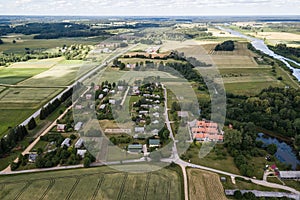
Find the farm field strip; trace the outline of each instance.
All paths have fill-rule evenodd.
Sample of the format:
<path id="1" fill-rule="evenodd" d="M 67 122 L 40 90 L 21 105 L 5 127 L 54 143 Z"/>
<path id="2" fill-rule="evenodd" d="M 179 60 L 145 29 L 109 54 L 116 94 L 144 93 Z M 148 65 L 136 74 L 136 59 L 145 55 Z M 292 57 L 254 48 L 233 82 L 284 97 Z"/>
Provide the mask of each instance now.
<path id="1" fill-rule="evenodd" d="M 163 196 L 168 198 L 163 199 L 180 199 L 181 193 L 181 186 L 177 175 L 174 171 L 165 169 L 150 173 L 126 173 L 118 171 L 113 171 L 107 167 L 102 167 L 98 168 L 95 168 L 79 170 L 72 170 L 43 173 L 36 173 L 29 179 L 24 175 L 13 176 L 13 178 L 6 176 L 0 180 L 0 185 L 1 191 L 0 198 L 5 200 L 8 199 L 52 199 L 123 199 L 159 199 Z M 175 191 L 171 191 L 171 187 L 175 187 Z M 71 171 L 70 175 L 63 175 L 67 173 Z"/>

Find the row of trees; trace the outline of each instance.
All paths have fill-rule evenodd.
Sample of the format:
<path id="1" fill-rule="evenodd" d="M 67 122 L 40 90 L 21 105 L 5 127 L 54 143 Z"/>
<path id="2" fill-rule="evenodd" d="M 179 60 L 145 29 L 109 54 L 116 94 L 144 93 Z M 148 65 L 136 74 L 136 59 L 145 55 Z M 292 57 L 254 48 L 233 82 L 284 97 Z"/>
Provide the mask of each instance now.
<path id="1" fill-rule="evenodd" d="M 285 44 L 278 44 L 274 47 L 275 46 L 269 46 L 270 50 L 271 49 L 278 54 L 282 55 L 289 58 L 298 61 L 296 62 L 300 62 L 300 48 L 291 47 L 287 47 L 287 45 Z"/>
<path id="2" fill-rule="evenodd" d="M 2 138 L 1 137 L 0 144 L 0 156 L 2 156 L 6 153 L 9 153 L 12 148 L 14 148 L 19 141 L 23 140 L 26 135 L 28 135 L 28 132 L 25 126 L 21 126 L 21 125 L 15 128 L 11 128 L 8 134 Z"/>
<path id="3" fill-rule="evenodd" d="M 70 88 L 69 90 L 62 94 L 63 95 L 59 98 L 61 99 L 56 99 L 52 102 L 48 104 L 44 107 L 41 109 L 40 116 L 39 116 L 41 120 L 43 120 L 45 119 L 54 111 L 61 105 L 61 103 L 65 102 L 72 94 L 73 92 L 73 88 Z"/>

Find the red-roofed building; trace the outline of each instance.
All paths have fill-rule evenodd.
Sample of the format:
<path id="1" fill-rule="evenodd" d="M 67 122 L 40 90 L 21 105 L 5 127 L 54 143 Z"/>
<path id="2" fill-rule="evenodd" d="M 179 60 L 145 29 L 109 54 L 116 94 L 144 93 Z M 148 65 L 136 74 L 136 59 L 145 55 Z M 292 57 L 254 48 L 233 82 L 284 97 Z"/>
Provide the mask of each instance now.
<path id="1" fill-rule="evenodd" d="M 214 122 L 203 120 L 201 121 L 197 121 L 195 126 L 193 127 L 191 127 L 191 132 L 193 136 L 193 138 L 197 140 L 198 141 L 210 141 L 223 142 L 223 133 L 219 131 L 218 126 L 218 124 Z"/>

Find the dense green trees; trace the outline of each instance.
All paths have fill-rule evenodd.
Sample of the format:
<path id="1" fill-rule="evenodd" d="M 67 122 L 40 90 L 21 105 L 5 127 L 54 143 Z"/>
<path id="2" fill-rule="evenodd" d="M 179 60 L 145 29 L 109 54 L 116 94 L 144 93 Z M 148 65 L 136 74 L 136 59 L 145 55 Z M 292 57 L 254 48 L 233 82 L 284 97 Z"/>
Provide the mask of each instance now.
<path id="1" fill-rule="evenodd" d="M 224 42 L 220 44 L 219 44 L 215 47 L 215 51 L 233 51 L 235 47 L 234 42 L 231 40 L 229 40 Z"/>
<path id="2" fill-rule="evenodd" d="M 300 48 L 291 47 L 287 47 L 287 45 L 285 44 L 278 44 L 274 47 L 275 46 L 270 46 L 268 47 L 276 53 L 284 56 L 297 61 L 298 62 L 300 62 Z"/>
<path id="3" fill-rule="evenodd" d="M 4 154 L 9 152 L 12 148 L 16 146 L 17 142 L 21 141 L 28 134 L 27 130 L 25 126 L 18 126 L 14 128 L 10 128 L 9 133 L 0 140 L 0 157 Z"/>
<path id="4" fill-rule="evenodd" d="M 32 117 L 29 122 L 28 125 L 28 130 L 30 130 L 34 129 L 37 125 L 35 120 L 36 119 Z"/>
<path id="5" fill-rule="evenodd" d="M 3 39 L 0 39 L 0 44 L 1 44 L 5 43 L 1 40 Z"/>

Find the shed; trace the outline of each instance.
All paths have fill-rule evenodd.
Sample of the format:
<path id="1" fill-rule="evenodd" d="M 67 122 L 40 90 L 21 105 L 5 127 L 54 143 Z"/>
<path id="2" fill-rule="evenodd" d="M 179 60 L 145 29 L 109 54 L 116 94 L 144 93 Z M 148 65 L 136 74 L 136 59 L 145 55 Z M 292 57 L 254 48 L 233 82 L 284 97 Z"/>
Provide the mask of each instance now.
<path id="1" fill-rule="evenodd" d="M 141 153 L 142 151 L 143 146 L 140 144 L 130 144 L 132 145 L 128 145 L 128 151 L 131 152 Z"/>
<path id="2" fill-rule="evenodd" d="M 160 145 L 160 140 L 158 139 L 149 139 L 149 147 L 159 147 Z"/>

